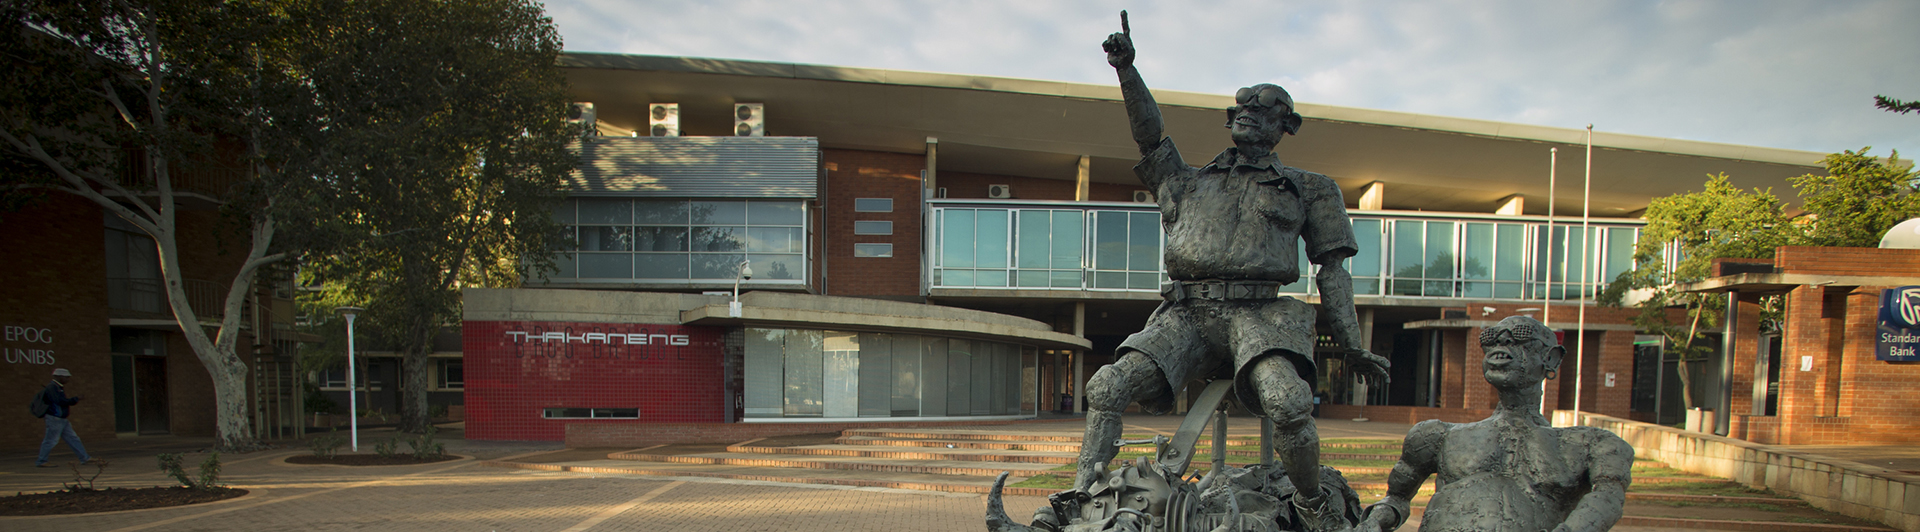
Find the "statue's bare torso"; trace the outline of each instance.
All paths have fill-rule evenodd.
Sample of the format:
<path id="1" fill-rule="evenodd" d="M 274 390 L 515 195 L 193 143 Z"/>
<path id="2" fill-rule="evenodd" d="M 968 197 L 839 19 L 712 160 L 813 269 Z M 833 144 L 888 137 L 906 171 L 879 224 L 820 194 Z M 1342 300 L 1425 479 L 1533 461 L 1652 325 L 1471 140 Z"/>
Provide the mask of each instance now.
<path id="1" fill-rule="evenodd" d="M 1419 425 L 1407 437 L 1407 459 L 1432 468 L 1440 486 L 1423 513 L 1421 531 L 1551 530 L 1566 521 L 1580 500 L 1587 495 L 1598 478 L 1601 482 L 1624 482 L 1633 461 L 1631 448 L 1610 432 L 1590 427 L 1555 428 L 1538 423 L 1539 418 L 1496 416 L 1478 422 L 1458 424 L 1429 421 Z"/>

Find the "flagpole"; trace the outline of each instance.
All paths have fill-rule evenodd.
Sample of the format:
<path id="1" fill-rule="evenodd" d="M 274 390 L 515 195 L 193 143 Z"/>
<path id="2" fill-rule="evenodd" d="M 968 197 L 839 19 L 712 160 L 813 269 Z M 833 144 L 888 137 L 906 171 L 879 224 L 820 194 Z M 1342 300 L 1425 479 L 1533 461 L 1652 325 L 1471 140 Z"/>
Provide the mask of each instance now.
<path id="1" fill-rule="evenodd" d="M 1545 262 L 1542 266 L 1546 269 L 1546 288 L 1543 307 L 1543 324 L 1551 328 L 1551 312 L 1553 269 L 1553 239 L 1555 208 L 1555 196 L 1557 188 L 1557 148 L 1550 148 L 1550 177 L 1547 222 L 1546 250 L 1547 257 Z"/>
<path id="2" fill-rule="evenodd" d="M 1591 283 L 1587 266 L 1591 263 L 1592 237 L 1589 229 L 1590 219 L 1591 171 L 1593 125 L 1589 124 L 1587 130 L 1585 172 L 1585 189 L 1583 193 L 1582 233 L 1583 243 L 1581 266 L 1581 280 L 1583 284 Z M 1579 424 L 1577 413 L 1581 411 L 1581 396 L 1584 373 L 1583 359 L 1585 343 L 1584 316 L 1587 305 L 1585 300 L 1588 296 L 1589 290 L 1583 286 L 1581 290 L 1581 298 L 1574 300 L 1579 304 L 1577 334 L 1580 340 L 1576 348 L 1575 387 L 1574 409 L 1576 413 L 1574 424 Z"/>

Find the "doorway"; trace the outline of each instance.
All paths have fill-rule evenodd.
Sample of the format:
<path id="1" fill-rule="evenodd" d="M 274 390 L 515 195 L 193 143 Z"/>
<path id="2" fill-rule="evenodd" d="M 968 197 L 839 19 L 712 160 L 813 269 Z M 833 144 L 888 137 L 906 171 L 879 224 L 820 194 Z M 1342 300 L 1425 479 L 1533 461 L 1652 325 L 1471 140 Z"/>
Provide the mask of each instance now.
<path id="1" fill-rule="evenodd" d="M 113 355 L 111 360 L 114 391 L 114 406 L 116 433 L 141 435 L 170 433 L 165 341 L 166 332 L 115 327 L 111 333 Z"/>

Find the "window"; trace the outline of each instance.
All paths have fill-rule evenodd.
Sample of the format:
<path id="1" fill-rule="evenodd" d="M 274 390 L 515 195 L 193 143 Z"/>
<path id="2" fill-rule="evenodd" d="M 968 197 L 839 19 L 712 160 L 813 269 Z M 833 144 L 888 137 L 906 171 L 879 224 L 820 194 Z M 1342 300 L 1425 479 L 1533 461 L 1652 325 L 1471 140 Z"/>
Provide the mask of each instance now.
<path id="1" fill-rule="evenodd" d="M 464 389 L 463 366 L 463 360 L 447 360 L 441 360 L 439 365 L 440 388 L 449 389 Z"/>
<path id="2" fill-rule="evenodd" d="M 560 269 L 552 278 L 627 279 L 648 281 L 733 280 L 741 261 L 753 261 L 756 282 L 786 280 L 796 283 L 805 281 L 806 220 L 803 201 L 583 198 L 570 200 L 556 212 L 556 218 L 574 228 L 575 246 L 556 260 Z"/>
<path id="3" fill-rule="evenodd" d="M 893 222 L 889 221 L 854 221 L 854 234 L 859 235 L 893 235 Z"/>
<path id="4" fill-rule="evenodd" d="M 855 198 L 855 212 L 893 212 L 893 199 L 889 198 Z"/>
<path id="5" fill-rule="evenodd" d="M 1159 212 L 1098 211 L 1093 213 L 1094 221 L 1093 265 L 1094 269 L 1093 287 L 1115 289 L 1159 289 L 1161 276 L 1162 231 Z"/>
<path id="6" fill-rule="evenodd" d="M 888 258 L 893 256 L 893 245 L 889 243 L 856 243 L 854 246 L 854 256 L 862 258 Z"/>
<path id="7" fill-rule="evenodd" d="M 637 408 L 544 408 L 541 417 L 548 419 L 635 419 L 639 417 Z"/>

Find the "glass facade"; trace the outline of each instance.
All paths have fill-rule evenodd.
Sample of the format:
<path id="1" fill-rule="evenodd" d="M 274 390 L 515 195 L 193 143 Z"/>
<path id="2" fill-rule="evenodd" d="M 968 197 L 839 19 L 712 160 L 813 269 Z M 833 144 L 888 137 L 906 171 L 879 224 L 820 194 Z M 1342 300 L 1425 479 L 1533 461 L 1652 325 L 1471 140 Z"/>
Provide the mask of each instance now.
<path id="1" fill-rule="evenodd" d="M 796 200 L 705 200 L 606 198 L 572 198 L 554 212 L 558 221 L 571 227 L 577 240 L 556 259 L 560 270 L 548 277 L 561 280 L 614 280 L 638 283 L 704 281 L 732 282 L 743 259 L 752 261 L 755 281 L 806 283 L 806 215 L 804 202 Z"/>
<path id="2" fill-rule="evenodd" d="M 1632 266 L 1631 255 L 1642 224 L 1637 221 L 1610 220 L 1592 225 L 1585 235 L 1576 224 L 1557 222 L 1551 228 L 1537 217 L 1425 214 L 1418 216 L 1358 216 L 1351 218 L 1359 252 L 1346 263 L 1357 295 L 1524 300 L 1579 298 L 1585 289 L 1589 295 Z M 992 207 L 950 201 L 930 209 L 931 251 L 930 285 L 935 288 L 992 288 L 1157 291 L 1165 276 L 1161 256 L 1163 240 L 1157 205 L 1095 205 L 1064 209 L 1059 203 L 996 202 Z M 1313 268 L 1303 268 L 1301 281 L 1281 288 L 1282 293 L 1311 294 L 1317 291 L 1312 282 Z M 1308 264 L 1303 242 L 1299 244 L 1300 264 Z"/>
<path id="3" fill-rule="evenodd" d="M 747 418 L 963 417 L 1033 414 L 1037 359 L 1034 348 L 1006 343 L 916 335 L 791 329 L 747 328 L 745 334 L 743 408 Z"/>

